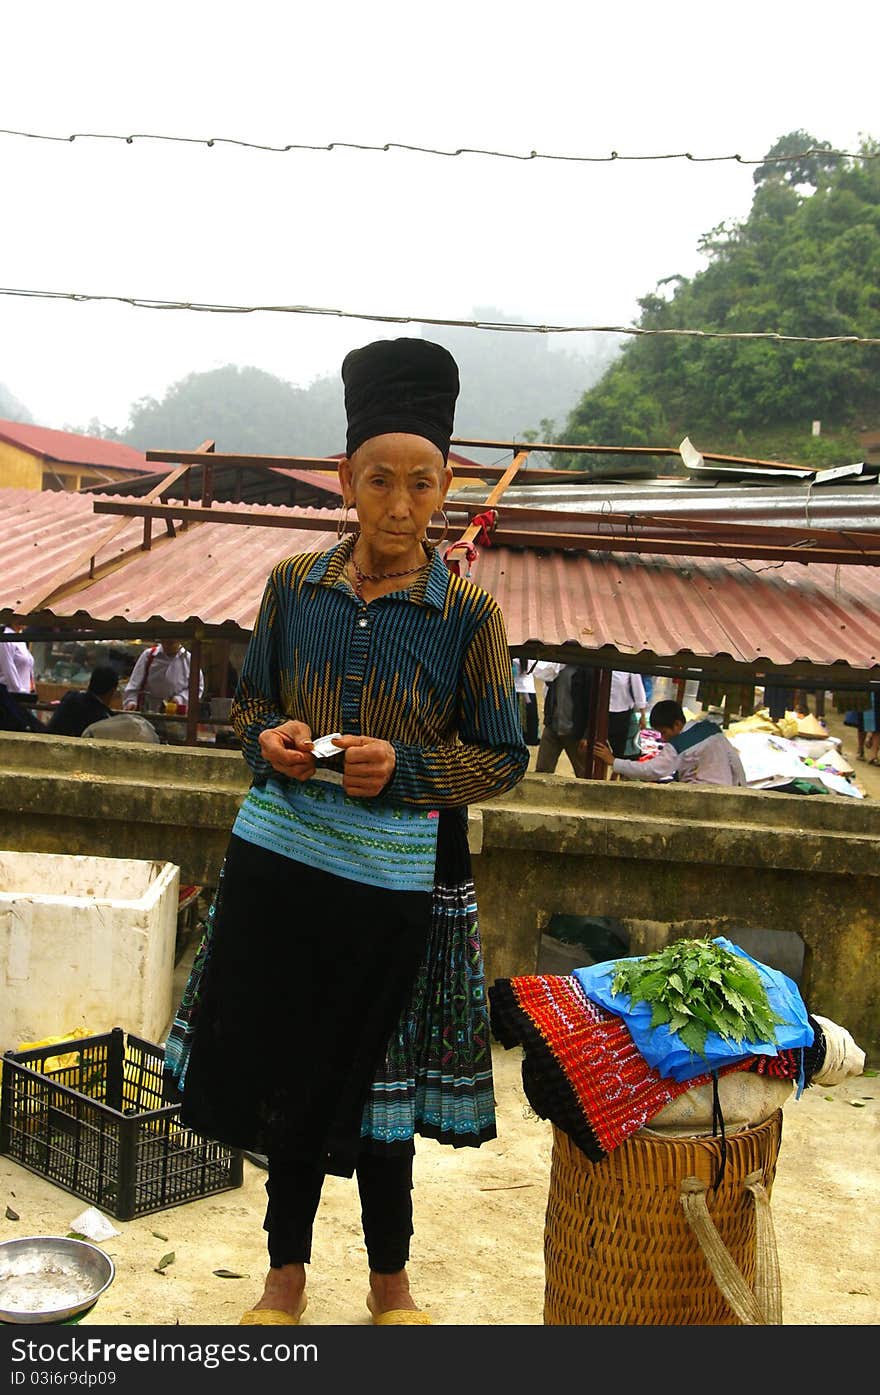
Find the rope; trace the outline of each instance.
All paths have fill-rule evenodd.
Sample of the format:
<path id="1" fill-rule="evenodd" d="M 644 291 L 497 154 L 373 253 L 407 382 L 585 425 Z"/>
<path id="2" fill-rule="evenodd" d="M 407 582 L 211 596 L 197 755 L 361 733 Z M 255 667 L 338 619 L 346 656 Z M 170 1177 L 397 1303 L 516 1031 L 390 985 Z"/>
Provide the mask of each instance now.
<path id="1" fill-rule="evenodd" d="M 762 1184 L 756 1181 L 761 1173 L 752 1173 L 745 1181 L 746 1188 L 754 1198 L 756 1207 L 756 1279 L 754 1292 L 749 1287 L 726 1247 L 709 1212 L 706 1200 L 707 1183 L 694 1176 L 683 1178 L 681 1186 L 681 1202 L 686 1219 L 694 1232 L 703 1254 L 721 1293 L 744 1325 L 777 1325 L 781 1323 L 781 1293 L 778 1259 L 767 1194 Z"/>
<path id="2" fill-rule="evenodd" d="M 754 1294 L 759 1307 L 765 1313 L 767 1324 L 782 1325 L 781 1282 L 779 1262 L 770 1202 L 760 1170 L 745 1176 L 744 1185 L 754 1198 L 756 1225 L 756 1271 Z"/>

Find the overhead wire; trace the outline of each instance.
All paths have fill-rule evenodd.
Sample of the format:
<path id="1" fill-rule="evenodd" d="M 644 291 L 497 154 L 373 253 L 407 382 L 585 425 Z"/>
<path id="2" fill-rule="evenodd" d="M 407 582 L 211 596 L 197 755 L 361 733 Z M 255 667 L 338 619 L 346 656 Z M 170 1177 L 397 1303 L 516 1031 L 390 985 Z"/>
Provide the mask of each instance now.
<path id="1" fill-rule="evenodd" d="M 265 313 L 331 317 L 394 324 L 419 324 L 437 327 L 464 328 L 516 333 L 557 334 L 593 333 L 646 337 L 682 337 L 742 341 L 768 341 L 778 343 L 844 344 L 875 347 L 880 346 L 880 338 L 851 335 L 816 336 L 787 334 L 774 331 L 734 331 L 611 325 L 561 325 L 462 319 L 414 314 L 392 314 L 303 305 L 265 304 L 232 304 L 159 299 L 124 295 L 0 287 L 0 296 L 34 299 L 65 300 L 76 303 L 116 303 L 138 308 L 220 314 L 242 314 Z"/>
<path id="2" fill-rule="evenodd" d="M 17 288 L 0 288 L 0 296 L 62 300 L 74 302 L 116 302 L 136 308 L 177 310 L 221 314 L 281 313 L 333 317 L 394 324 L 423 324 L 437 327 L 468 328 L 501 332 L 551 334 L 595 333 L 647 337 L 681 337 L 825 344 L 853 344 L 876 347 L 880 339 L 855 335 L 803 336 L 770 331 L 733 331 L 611 325 L 555 325 L 468 320 L 410 314 L 397 315 L 300 305 L 241 305 L 64 291 L 60 292 Z M 696 155 L 690 151 L 647 154 L 626 154 L 613 150 L 604 156 L 530 151 L 526 153 L 475 147 L 445 149 L 398 142 L 378 144 L 338 141 L 320 145 L 294 142 L 273 145 L 227 137 L 197 137 L 148 133 L 73 132 L 65 136 L 0 127 L 0 136 L 69 144 L 79 140 L 115 141 L 129 145 L 144 141 L 213 146 L 224 145 L 275 153 L 295 151 L 330 152 L 343 149 L 370 152 L 402 151 L 446 157 L 473 155 L 519 161 L 543 160 L 582 163 L 683 160 L 698 163 L 736 162 L 744 165 L 789 164 L 814 156 L 844 159 L 874 159 L 880 156 L 880 149 L 852 152 L 812 146 L 800 152 L 752 158 L 737 153 L 720 155 Z"/>
<path id="3" fill-rule="evenodd" d="M 748 157 L 738 153 L 701 155 L 688 151 L 639 154 L 630 154 L 612 150 L 606 154 L 589 155 L 585 154 L 537 151 L 519 152 L 472 146 L 465 146 L 447 149 L 395 141 L 378 144 L 347 141 L 334 141 L 323 143 L 290 142 L 278 145 L 227 137 L 201 137 L 147 133 L 75 132 L 65 135 L 0 128 L 0 136 L 69 144 L 79 141 L 110 141 L 131 145 L 137 142 L 162 142 L 204 146 L 208 148 L 227 146 L 272 153 L 308 152 L 323 153 L 345 150 L 378 153 L 397 151 L 452 158 L 470 155 L 523 162 L 539 160 L 574 163 L 595 163 L 673 161 L 680 160 L 695 163 L 735 162 L 744 165 L 785 164 L 816 156 L 837 159 L 875 159 L 880 157 L 880 149 L 855 152 L 817 147 L 810 147 L 797 153 Z"/>

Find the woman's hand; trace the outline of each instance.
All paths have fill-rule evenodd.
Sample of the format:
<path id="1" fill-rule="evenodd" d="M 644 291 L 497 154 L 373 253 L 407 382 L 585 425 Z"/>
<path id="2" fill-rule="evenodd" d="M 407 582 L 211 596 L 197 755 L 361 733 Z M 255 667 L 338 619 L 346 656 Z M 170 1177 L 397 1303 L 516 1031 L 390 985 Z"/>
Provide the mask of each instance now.
<path id="1" fill-rule="evenodd" d="M 353 797 L 368 798 L 379 794 L 392 777 L 396 766 L 396 754 L 393 746 L 388 741 L 357 735 L 346 735 L 335 738 L 334 744 L 345 752 L 343 780 L 343 788 L 346 794 Z"/>
<path id="2" fill-rule="evenodd" d="M 316 762 L 310 751 L 312 736 L 307 724 L 294 720 L 290 720 L 278 726 L 266 729 L 259 734 L 259 743 L 263 757 L 276 771 L 298 781 L 305 781 L 315 773 Z"/>

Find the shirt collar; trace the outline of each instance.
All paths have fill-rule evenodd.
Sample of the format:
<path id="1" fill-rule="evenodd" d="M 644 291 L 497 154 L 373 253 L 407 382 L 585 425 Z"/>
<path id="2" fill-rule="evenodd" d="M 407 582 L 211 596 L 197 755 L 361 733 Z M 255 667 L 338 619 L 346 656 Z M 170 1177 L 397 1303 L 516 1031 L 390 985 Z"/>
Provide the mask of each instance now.
<path id="1" fill-rule="evenodd" d="M 430 568 L 417 577 L 415 582 L 405 595 L 406 599 L 415 604 L 422 604 L 441 611 L 445 606 L 451 575 L 437 548 L 426 542 L 431 561 Z M 308 583 L 333 587 L 340 584 L 357 540 L 357 534 L 351 534 L 325 552 L 317 554 L 304 579 Z"/>

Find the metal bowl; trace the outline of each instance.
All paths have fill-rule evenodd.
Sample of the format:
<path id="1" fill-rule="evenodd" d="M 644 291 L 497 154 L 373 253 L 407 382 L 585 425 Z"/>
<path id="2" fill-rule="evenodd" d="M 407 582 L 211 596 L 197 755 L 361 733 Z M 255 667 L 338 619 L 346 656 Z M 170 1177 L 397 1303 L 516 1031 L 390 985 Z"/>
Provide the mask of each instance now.
<path id="1" fill-rule="evenodd" d="M 115 1272 L 114 1263 L 104 1251 L 89 1243 L 76 1239 L 49 1235 L 18 1238 L 0 1243 L 0 1321 L 18 1324 L 57 1323 L 84 1312 L 92 1306 L 112 1282 Z"/>

